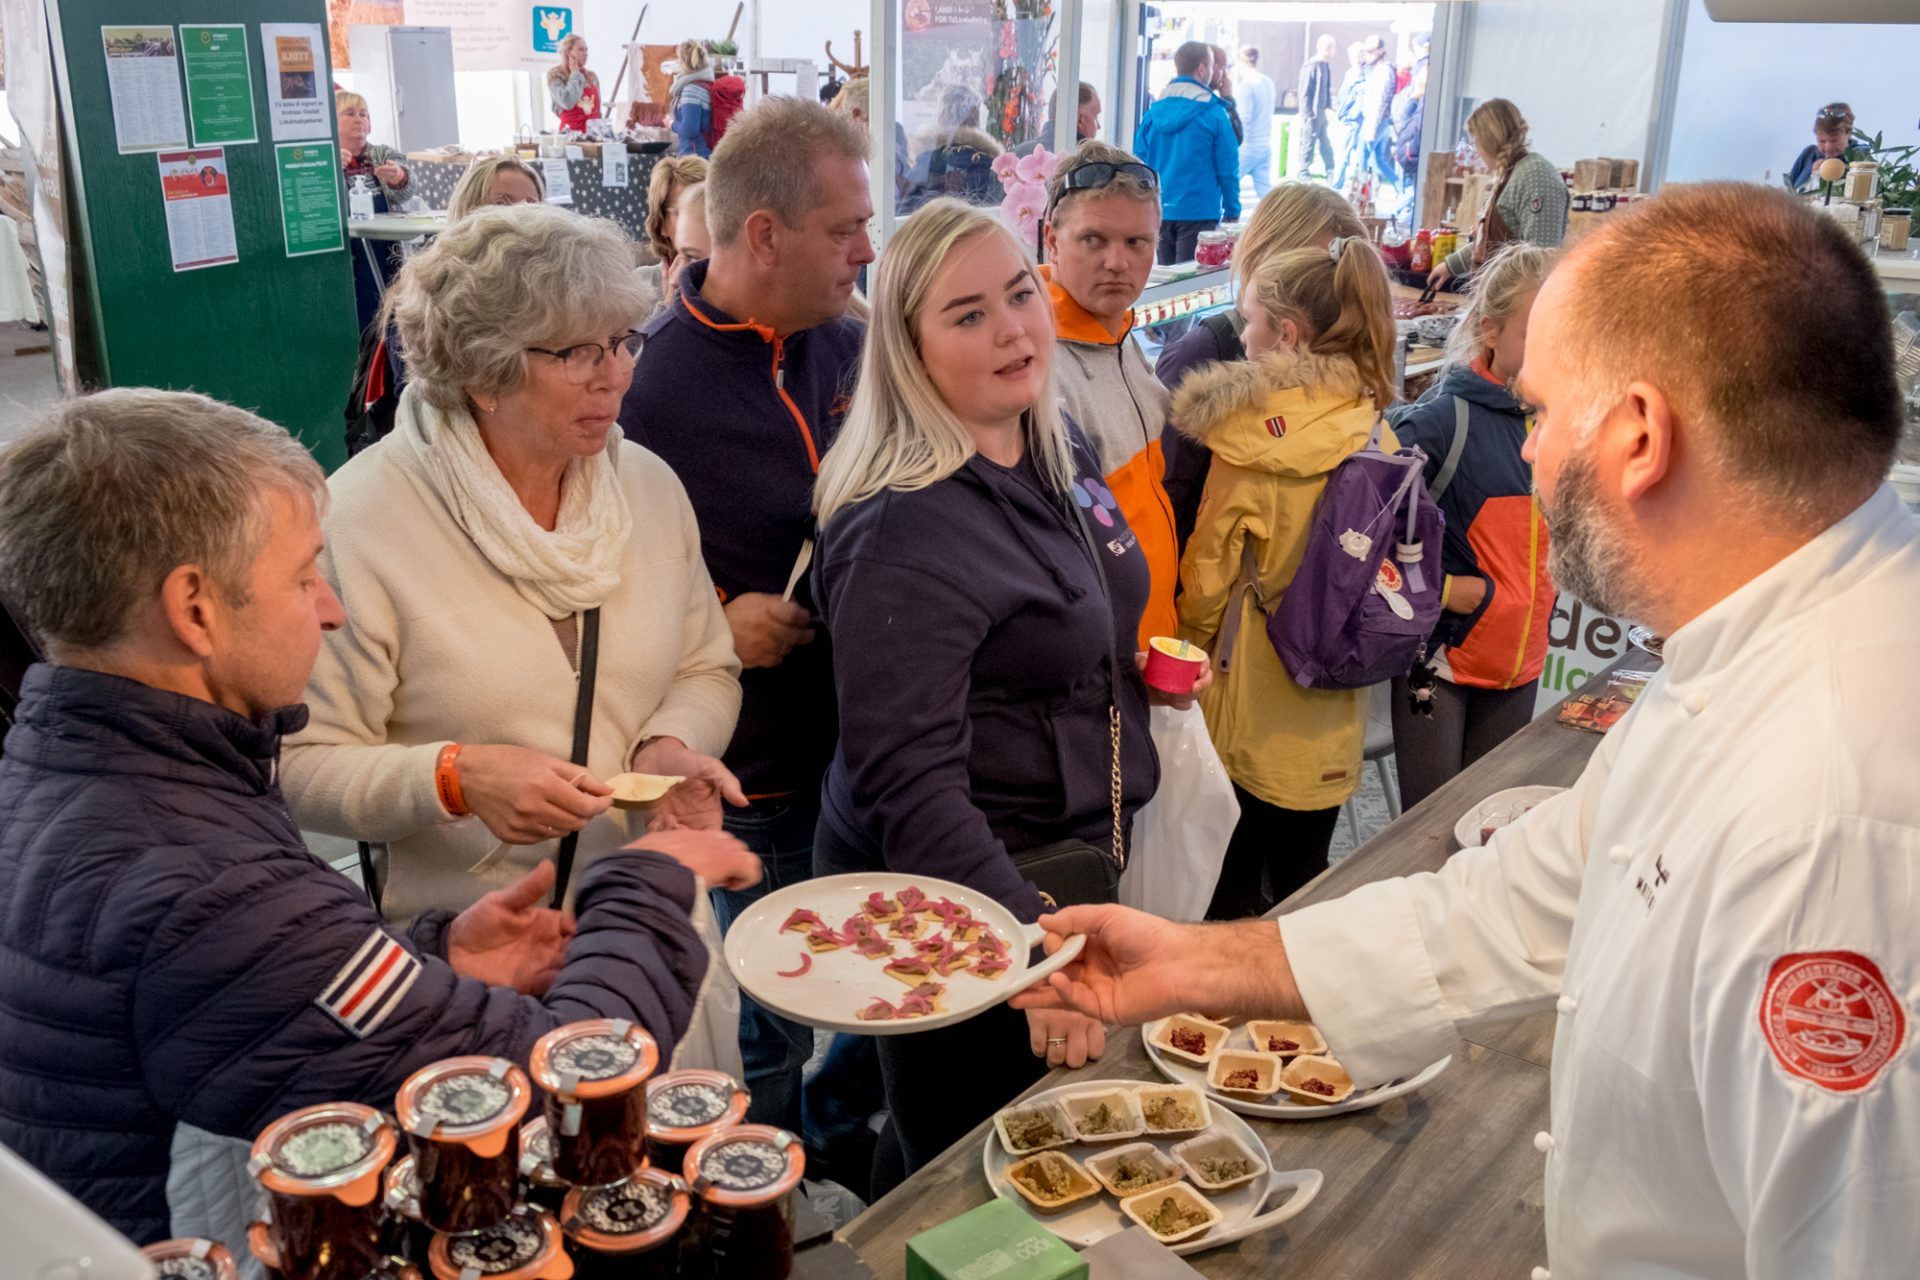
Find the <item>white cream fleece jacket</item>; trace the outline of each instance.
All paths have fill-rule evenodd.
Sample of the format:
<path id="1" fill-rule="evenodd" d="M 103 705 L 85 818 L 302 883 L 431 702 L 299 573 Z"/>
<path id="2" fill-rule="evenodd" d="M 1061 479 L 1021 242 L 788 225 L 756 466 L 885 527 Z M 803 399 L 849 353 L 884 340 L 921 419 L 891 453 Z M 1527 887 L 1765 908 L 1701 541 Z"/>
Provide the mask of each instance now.
<path id="1" fill-rule="evenodd" d="M 555 855 L 556 843 L 509 847 L 480 874 L 468 871 L 498 843 L 476 817 L 454 822 L 438 801 L 432 772 L 446 743 L 514 745 L 570 757 L 577 682 L 550 620 L 521 597 L 453 521 L 406 442 L 394 435 L 362 453 L 331 477 L 323 569 L 345 606 L 346 626 L 326 636 L 307 693 L 311 723 L 284 748 L 282 784 L 291 812 L 302 828 L 387 844 L 390 853 L 383 909 L 396 922 L 433 908 L 461 909 Z M 589 767 L 601 779 L 626 770 L 640 740 L 668 734 L 717 757 L 730 739 L 740 705 L 739 666 L 724 616 L 702 559 L 695 517 L 677 478 L 657 456 L 618 437 L 610 446 L 634 525 L 615 593 L 603 604 Z M 574 880 L 593 859 L 644 833 L 644 817 L 613 809 L 582 831 Z"/>

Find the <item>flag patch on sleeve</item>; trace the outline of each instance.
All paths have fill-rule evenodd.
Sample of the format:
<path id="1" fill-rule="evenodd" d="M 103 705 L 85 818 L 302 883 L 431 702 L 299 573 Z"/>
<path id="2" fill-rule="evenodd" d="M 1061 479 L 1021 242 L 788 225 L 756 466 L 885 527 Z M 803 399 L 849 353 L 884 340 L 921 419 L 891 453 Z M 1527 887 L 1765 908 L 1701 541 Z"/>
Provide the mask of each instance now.
<path id="1" fill-rule="evenodd" d="M 349 960 L 329 979 L 315 1003 L 357 1038 L 365 1038 L 378 1028 L 399 1004 L 423 967 L 420 960 L 383 928 L 375 928 Z"/>

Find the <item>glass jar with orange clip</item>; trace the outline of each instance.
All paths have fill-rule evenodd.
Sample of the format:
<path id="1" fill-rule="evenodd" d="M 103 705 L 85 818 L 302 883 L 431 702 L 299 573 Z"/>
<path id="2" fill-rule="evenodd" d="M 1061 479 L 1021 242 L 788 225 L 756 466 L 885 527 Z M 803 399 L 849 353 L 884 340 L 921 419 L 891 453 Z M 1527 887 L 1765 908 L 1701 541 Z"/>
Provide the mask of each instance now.
<path id="1" fill-rule="evenodd" d="M 596 1019 L 561 1026 L 538 1039 L 530 1057 L 531 1076 L 546 1093 L 543 1108 L 554 1173 L 576 1188 L 608 1185 L 629 1179 L 646 1162 L 647 1094 L 644 1086 L 659 1062 L 658 1045 L 645 1031 L 626 1019 Z"/>
<path id="2" fill-rule="evenodd" d="M 527 1073 L 504 1059 L 475 1055 L 442 1060 L 413 1073 L 396 1097 L 396 1113 L 413 1155 L 421 1221 L 434 1232 L 458 1235 L 482 1231 L 504 1220 L 517 1202 L 518 1164 L 516 1130 L 533 1097 Z"/>
<path id="3" fill-rule="evenodd" d="M 267 1235 L 286 1280 L 359 1280 L 383 1258 L 382 1173 L 397 1149 L 398 1138 L 392 1124 L 374 1108 L 354 1103 L 329 1103 L 299 1109 L 270 1124 L 254 1142 L 248 1168 L 267 1196 Z"/>

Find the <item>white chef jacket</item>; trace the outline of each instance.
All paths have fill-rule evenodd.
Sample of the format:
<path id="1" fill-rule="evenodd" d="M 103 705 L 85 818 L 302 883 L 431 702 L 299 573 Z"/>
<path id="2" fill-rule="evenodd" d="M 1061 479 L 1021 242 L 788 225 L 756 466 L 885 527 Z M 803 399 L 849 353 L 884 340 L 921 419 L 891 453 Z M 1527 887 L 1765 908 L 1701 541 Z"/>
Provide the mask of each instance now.
<path id="1" fill-rule="evenodd" d="M 1451 1051 L 1463 1029 L 1557 1005 L 1550 1132 L 1544 1134 L 1548 1260 L 1554 1280 L 1606 1277 L 1786 1280 L 1920 1275 L 1920 1066 L 1910 1045 L 1920 998 L 1920 528 L 1887 487 L 1853 513 L 1667 639 L 1664 669 L 1600 746 L 1577 785 L 1438 872 L 1378 883 L 1280 921 L 1298 988 L 1333 1052 L 1363 1085 L 1407 1074 Z"/>

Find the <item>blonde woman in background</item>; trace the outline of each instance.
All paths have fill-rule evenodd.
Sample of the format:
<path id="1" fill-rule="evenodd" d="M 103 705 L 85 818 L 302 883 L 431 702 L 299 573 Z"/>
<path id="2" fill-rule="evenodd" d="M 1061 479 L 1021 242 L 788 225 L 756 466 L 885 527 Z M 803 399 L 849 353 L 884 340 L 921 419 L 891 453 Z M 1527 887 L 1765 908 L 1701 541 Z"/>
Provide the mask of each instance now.
<path id="1" fill-rule="evenodd" d="M 1391 415 L 1400 440 L 1426 453 L 1425 479 L 1445 516 L 1443 612 L 1428 649 L 1436 678 L 1429 715 L 1413 715 L 1406 678 L 1396 679 L 1392 707 L 1395 753 L 1403 804 L 1410 808 L 1532 720 L 1556 592 L 1547 566 L 1551 540 L 1534 491 L 1533 467 L 1521 455 L 1535 424 L 1531 410 L 1515 394 L 1533 303 L 1555 262 L 1556 251 L 1513 242 L 1473 273 L 1470 299 L 1448 342 L 1449 364 L 1436 385 L 1419 402 Z"/>
<path id="2" fill-rule="evenodd" d="M 1027 922 L 1045 909 L 1040 892 L 1015 863 L 1015 853 L 1069 839 L 1124 851 L 1133 817 L 1159 780 L 1133 644 L 1149 588 L 1146 560 L 1081 433 L 1064 421 L 1052 386 L 1052 309 L 1029 255 L 994 211 L 938 199 L 903 224 L 877 268 L 873 312 L 851 410 L 818 475 L 815 596 L 832 635 L 841 740 L 823 788 L 814 873 L 883 870 L 951 879 L 994 898 Z M 871 1191 L 879 1196 L 1031 1084 L 1049 1064 L 1079 1066 L 1104 1050 L 1104 1028 L 1088 1019 L 1028 1018 L 1002 1005 L 959 1027 L 876 1039 L 894 1140 L 881 1140 Z"/>
<path id="3" fill-rule="evenodd" d="M 681 197 L 688 188 L 705 182 L 709 161 L 698 156 L 661 156 L 653 166 L 648 182 L 647 213 L 645 220 L 646 248 L 656 260 L 638 267 L 638 276 L 654 297 L 647 316 L 648 322 L 660 315 L 671 303 L 666 272 L 677 253 L 675 239 Z"/>
<path id="4" fill-rule="evenodd" d="M 376 179 L 390 209 L 397 210 L 410 195 L 410 174 L 403 162 L 404 156 L 397 148 L 370 142 L 371 116 L 366 99 L 360 94 L 342 90 L 335 93 L 337 123 L 340 137 L 343 174 L 349 179 L 358 175 L 369 175 Z"/>
<path id="5" fill-rule="evenodd" d="M 1233 272 L 1240 289 L 1245 289 L 1247 275 L 1274 254 L 1303 247 L 1325 248 L 1337 237 L 1367 238 L 1365 228 L 1344 196 L 1332 188 L 1301 180 L 1278 183 L 1261 199 L 1234 249 Z M 1245 353 L 1240 336 L 1245 320 L 1236 309 L 1208 316 L 1164 348 L 1155 365 L 1155 374 L 1168 389 L 1177 391 L 1188 374 L 1219 361 L 1244 359 Z M 1210 465 L 1210 455 L 1203 443 L 1169 428 L 1162 437 L 1166 472 L 1164 486 L 1173 506 L 1178 544 L 1184 548 L 1191 534 Z"/>
<path id="6" fill-rule="evenodd" d="M 712 239 L 706 216 L 705 183 L 695 183 L 683 189 L 678 200 L 673 234 L 674 250 L 671 259 L 666 263 L 664 277 L 666 293 L 662 306 L 667 304 L 682 272 L 690 263 L 707 260 L 712 250 Z"/>
<path id="7" fill-rule="evenodd" d="M 1493 98 L 1482 104 L 1469 115 L 1466 128 L 1470 140 L 1496 179 L 1471 241 L 1435 265 L 1428 282 L 1436 288 L 1466 277 L 1508 242 L 1520 241 L 1548 248 L 1558 247 L 1566 237 L 1571 198 L 1555 164 L 1529 149 L 1528 125 L 1515 105 L 1504 98 Z"/>
<path id="8" fill-rule="evenodd" d="M 710 54 L 703 42 L 689 39 L 681 42 L 676 51 L 678 68 L 671 83 L 669 95 L 669 113 L 676 155 L 706 157 L 711 156 L 711 147 L 706 136 L 712 123 L 712 104 L 711 87 L 715 77 Z"/>
<path id="9" fill-rule="evenodd" d="M 449 224 L 454 223 L 483 208 L 543 202 L 545 198 L 544 176 L 539 169 L 511 155 L 492 155 L 476 159 L 458 181 L 450 198 L 447 211 Z"/>
<path id="10" fill-rule="evenodd" d="M 1329 248 L 1303 248 L 1270 255 L 1244 274 L 1240 301 L 1248 361 L 1219 363 L 1189 377 L 1174 396 L 1172 419 L 1177 429 L 1207 445 L 1214 459 L 1181 569 L 1180 635 L 1212 653 L 1218 677 L 1200 696 L 1208 727 L 1240 802 L 1241 816 L 1227 850 L 1207 918 L 1236 919 L 1263 914 L 1324 869 L 1339 807 L 1358 786 L 1364 741 L 1366 692 L 1304 688 L 1294 683 L 1266 635 L 1264 611 L 1285 591 L 1302 560 L 1316 504 L 1334 467 L 1366 445 L 1383 408 L 1395 399 L 1394 329 L 1389 279 L 1378 253 L 1366 238 L 1337 238 Z M 1398 443 L 1383 425 L 1381 446 L 1391 452 Z M 1237 626 L 1237 640 L 1229 649 L 1221 640 Z"/>
<path id="11" fill-rule="evenodd" d="M 586 68 L 588 49 L 586 39 L 576 32 L 564 38 L 558 46 L 562 61 L 546 73 L 546 80 L 550 101 L 562 131 L 585 134 L 589 121 L 603 117 L 601 93 L 596 74 Z"/>

